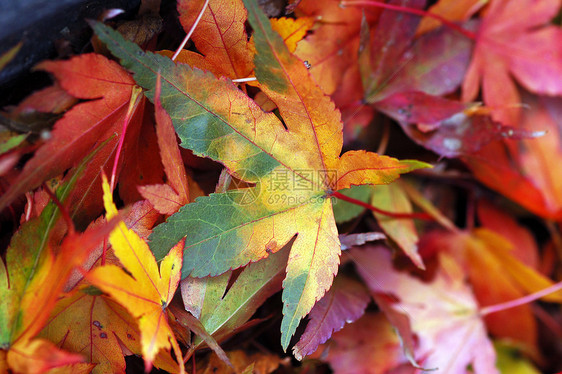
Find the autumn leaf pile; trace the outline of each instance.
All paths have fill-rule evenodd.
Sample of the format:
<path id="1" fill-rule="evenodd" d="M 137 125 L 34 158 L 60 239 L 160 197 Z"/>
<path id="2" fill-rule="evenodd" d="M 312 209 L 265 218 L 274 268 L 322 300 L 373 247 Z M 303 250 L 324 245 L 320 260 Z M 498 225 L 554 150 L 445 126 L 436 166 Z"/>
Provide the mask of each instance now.
<path id="1" fill-rule="evenodd" d="M 174 11 L 164 16 L 165 2 L 143 0 L 137 13 L 114 18 L 115 9 L 88 23 L 93 31 L 87 52 L 39 63 L 35 68 L 51 75 L 53 84 L 2 110 L 0 140 L 0 199 L 3 265 L 0 269 L 0 373 L 111 373 L 159 370 L 175 373 L 420 373 L 430 369 L 443 374 L 533 373 L 562 371 L 562 225 L 562 37 L 560 0 L 427 1 L 423 0 L 307 0 L 284 2 L 248 0 L 178 0 Z M 0 69 L 24 47 L 0 56 Z M 174 52 L 187 32 L 190 37 L 186 47 Z M 182 26 L 184 34 L 174 33 L 172 19 Z"/>

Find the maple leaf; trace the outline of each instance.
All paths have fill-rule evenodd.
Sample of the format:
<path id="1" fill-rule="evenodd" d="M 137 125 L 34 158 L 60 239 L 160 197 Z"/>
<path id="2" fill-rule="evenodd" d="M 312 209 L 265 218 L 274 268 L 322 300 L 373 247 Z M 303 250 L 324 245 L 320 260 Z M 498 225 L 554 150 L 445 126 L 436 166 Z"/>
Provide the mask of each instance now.
<path id="1" fill-rule="evenodd" d="M 475 99 L 478 93 L 478 88 L 482 83 L 482 93 L 485 104 L 494 109 L 494 119 L 508 125 L 517 126 L 519 122 L 519 109 L 513 106 L 520 106 L 521 99 L 512 77 L 529 90 L 536 93 L 551 95 L 562 95 L 562 30 L 558 27 L 547 23 L 557 14 L 561 4 L 559 0 L 527 0 L 506 2 L 501 0 L 490 1 L 487 13 L 482 19 L 477 35 L 475 50 L 463 84 L 463 100 L 468 101 Z"/>
<path id="2" fill-rule="evenodd" d="M 366 101 L 374 104 L 396 93 L 419 91 L 429 95 L 442 95 L 454 91 L 461 83 L 469 61 L 471 48 L 471 41 L 456 31 L 444 27 L 414 39 L 416 29 L 420 20 L 418 16 L 407 14 L 397 15 L 396 11 L 386 10 L 381 15 L 377 26 L 371 33 L 369 41 L 360 53 L 359 61 L 365 94 Z M 390 4 L 415 8 L 423 8 L 425 0 L 394 0 Z"/>
<path id="3" fill-rule="evenodd" d="M 319 345 L 329 339 L 333 332 L 336 332 L 342 329 L 346 323 L 352 323 L 363 315 L 370 300 L 370 296 L 364 286 L 360 283 L 345 277 L 339 276 L 335 280 L 333 285 L 327 293 L 314 306 L 309 315 L 310 320 L 304 332 L 299 341 L 293 348 L 294 355 L 299 360 L 315 351 Z"/>
<path id="4" fill-rule="evenodd" d="M 58 349 L 54 344 L 43 339 L 34 339 L 30 341 L 19 341 L 14 344 L 5 356 L 6 366 L 4 369 L 1 363 L 3 351 L 0 351 L 0 368 L 3 372 L 28 373 L 44 373 L 56 369 L 60 370 L 64 368 L 68 368 L 71 364 L 72 373 L 89 373 L 94 365 L 92 364 L 83 363 L 84 359 L 81 355 L 75 354 Z"/>
<path id="5" fill-rule="evenodd" d="M 231 0 L 227 1 L 217 0 L 210 0 L 206 9 L 192 35 L 192 39 L 197 49 L 203 56 L 191 51 L 182 51 L 178 60 L 213 72 L 218 76 L 225 76 L 233 79 L 246 77 L 253 71 L 253 54 L 248 42 L 248 38 L 245 30 L 246 12 L 242 0 Z M 204 0 L 181 0 L 177 5 L 180 21 L 187 33 L 194 23 L 205 2 Z"/>
<path id="6" fill-rule="evenodd" d="M 382 229 L 388 237 L 399 246 L 418 268 L 425 269 L 422 258 L 418 253 L 417 243 L 419 239 L 413 219 L 407 219 L 397 220 L 379 213 L 373 212 L 373 213 Z M 401 186 L 395 182 L 389 185 L 377 186 L 373 188 L 373 194 L 371 198 L 371 204 L 387 211 L 399 213 L 412 213 L 413 211 L 410 201 Z"/>
<path id="7" fill-rule="evenodd" d="M 469 232 L 458 232 L 454 233 L 440 232 L 431 232 L 425 235 L 420 245 L 425 252 L 445 251 L 456 258 L 458 263 L 462 265 L 471 283 L 476 297 L 482 307 L 498 304 L 523 297 L 527 293 L 532 293 L 540 291 L 553 285 L 553 282 L 529 265 L 521 260 L 532 257 L 514 249 L 515 244 L 510 243 L 507 239 L 495 232 L 484 228 L 479 228 Z M 490 332 L 497 336 L 507 338 L 525 344 L 528 349 L 536 351 L 537 337 L 537 328 L 535 319 L 530 305 L 522 305 L 508 310 L 502 310 L 485 316 L 485 320 Z M 521 241 L 518 245 L 526 243 L 525 232 L 523 228 L 512 221 L 507 220 L 504 225 L 512 230 L 508 235 Z M 562 302 L 562 292 L 558 291 L 543 297 L 543 301 Z M 490 282 L 495 285 L 490 288 Z M 532 247 L 524 249 L 530 251 Z M 488 274 L 485 278 L 481 274 Z"/>
<path id="8" fill-rule="evenodd" d="M 525 95 L 522 100 L 531 108 L 523 112 L 523 116 L 519 125 L 519 129 L 529 132 L 540 130 L 546 131 L 548 135 L 532 139 L 515 142 L 505 141 L 491 143 L 474 154 L 466 155 L 462 158 L 478 180 L 534 213 L 545 218 L 558 219 L 562 216 L 562 179 L 557 171 L 559 161 L 562 157 L 562 149 L 559 135 L 562 124 L 560 110 L 562 101 L 558 98 L 536 97 L 529 95 Z"/>
<path id="9" fill-rule="evenodd" d="M 0 349 L 7 350 L 6 357 L 8 366 L 17 371 L 26 372 L 34 368 L 39 371 L 54 367 L 84 361 L 82 356 L 62 351 L 46 340 L 34 338 L 44 326 L 74 267 L 82 264 L 91 250 L 99 244 L 112 228 L 112 222 L 87 230 L 81 234 L 71 233 L 65 237 L 55 257 L 48 240 L 57 217 L 54 204 L 46 207 L 40 216 L 26 223 L 14 237 L 7 252 L 5 265 L 0 266 L 0 295 L 3 301 L 0 311 Z M 68 183 L 61 188 L 58 196 L 67 197 L 72 183 Z"/>
<path id="10" fill-rule="evenodd" d="M 335 374 L 348 374 L 361 373 L 365 374 L 396 373 L 392 369 L 405 362 L 401 352 L 400 339 L 389 322 L 382 313 L 375 314 L 367 313 L 356 321 L 345 326 L 341 331 L 334 333 L 330 341 L 322 346 L 326 350 L 321 354 L 314 354 L 313 357 L 329 363 Z"/>
<path id="11" fill-rule="evenodd" d="M 111 224 L 100 225 L 81 234 L 69 233 L 61 243 L 51 241 L 60 213 L 54 203 L 48 203 L 38 216 L 23 224 L 12 238 L 5 256 L 5 261 L 0 268 L 0 295 L 5 302 L 0 305 L 0 348 L 5 349 L 18 340 L 27 340 L 36 335 L 41 328 L 72 271 L 74 266 L 81 265 L 92 249 L 100 243 L 103 237 L 111 228 Z M 56 194 L 59 201 L 66 201 L 71 193 L 85 166 L 92 154 L 81 162 L 69 175 L 69 179 L 57 188 Z M 43 286 L 43 282 L 50 283 L 49 287 L 38 293 Z M 82 245 L 76 245 L 82 241 Z"/>
<path id="12" fill-rule="evenodd" d="M 439 0 L 427 10 L 432 14 L 441 16 L 450 21 L 464 21 L 479 10 L 482 7 L 487 3 L 481 0 Z M 431 17 L 425 16 L 420 23 L 417 32 L 422 33 L 426 32 L 435 28 L 441 26 L 441 22 Z"/>
<path id="13" fill-rule="evenodd" d="M 172 347 L 176 355 L 182 374 L 184 371 L 181 352 L 175 337 L 168 323 L 167 308 L 173 297 L 179 282 L 182 260 L 182 251 L 181 244 L 175 246 L 163 260 L 159 270 L 155 260 L 146 243 L 133 231 L 127 228 L 122 221 L 110 234 L 109 239 L 114 252 L 131 276 L 115 265 L 108 265 L 99 267 L 88 273 L 87 280 L 109 294 L 128 310 L 138 321 L 141 337 L 141 344 L 146 369 L 149 370 L 156 355 L 161 348 L 168 349 Z M 104 205 L 109 219 L 118 215 L 117 210 L 112 200 L 112 196 L 107 179 L 103 176 Z"/>
<path id="14" fill-rule="evenodd" d="M 357 51 L 359 44 L 359 32 L 362 14 L 361 10 L 353 8 L 341 8 L 339 0 L 328 0 L 320 2 L 312 0 L 302 0 L 298 5 L 296 12 L 300 18 L 306 17 L 318 20 L 319 27 L 315 28 L 311 34 L 298 43 L 295 53 L 298 57 L 310 64 L 310 72 L 325 93 L 332 94 L 341 83 L 345 71 L 356 64 L 357 58 Z M 366 14 L 372 17 L 372 10 L 365 9 Z"/>
<path id="15" fill-rule="evenodd" d="M 440 268 L 431 283 L 425 283 L 406 273 L 402 273 L 393 269 L 390 252 L 384 247 L 360 249 L 354 249 L 351 254 L 359 272 L 371 291 L 375 292 L 395 295 L 399 300 L 390 306 L 397 313 L 404 314 L 409 318 L 412 330 L 419 337 L 419 345 L 415 351 L 417 359 L 421 359 L 425 368 L 435 368 L 447 374 L 465 374 L 470 364 L 475 374 L 484 374 L 499 373 L 495 366 L 495 351 L 486 333 L 485 326 L 478 313 L 478 306 L 469 288 L 464 281 L 463 272 L 452 258 L 444 253 L 440 255 Z"/>
<path id="16" fill-rule="evenodd" d="M 181 289 L 185 308 L 200 320 L 207 332 L 211 334 L 219 341 L 225 340 L 236 331 L 243 328 L 245 324 L 263 302 L 281 289 L 284 272 L 290 248 L 287 247 L 270 256 L 267 261 L 262 261 L 248 265 L 238 276 L 231 287 L 227 289 L 232 272 L 227 272 L 217 277 L 193 278 L 189 277 L 182 280 Z M 203 342 L 195 340 L 193 344 L 197 347 Z"/>
<path id="17" fill-rule="evenodd" d="M 277 105 L 285 121 L 286 129 L 274 114 L 264 112 L 251 100 L 227 81 L 184 65 L 175 65 L 165 57 L 143 52 L 136 46 L 126 42 L 112 30 L 98 23 L 93 26 L 98 35 L 121 60 L 123 65 L 135 72 L 135 79 L 145 88 L 154 89 L 157 71 L 162 75 L 162 104 L 170 115 L 184 147 L 221 162 L 238 178 L 257 186 L 199 198 L 169 218 L 165 224 L 156 227 L 151 237 L 151 246 L 158 259 L 186 235 L 182 275 L 199 277 L 218 274 L 264 258 L 280 249 L 298 233 L 289 257 L 284 288 L 283 346 L 287 347 L 299 321 L 330 286 L 337 269 L 340 247 L 329 195 L 333 191 L 357 184 L 378 184 L 391 182 L 401 174 L 428 165 L 415 161 L 402 161 L 364 151 L 350 151 L 340 156 L 342 144 L 342 128 L 339 113 L 329 99 L 312 81 L 304 64 L 289 53 L 281 37 L 272 31 L 269 22 L 254 4 L 246 4 L 249 9 L 249 19 L 255 30 L 254 37 L 257 52 L 255 71 L 261 88 Z M 285 184 L 280 188 L 271 186 L 280 182 Z"/>
<path id="18" fill-rule="evenodd" d="M 168 180 L 168 184 L 147 185 L 138 187 L 139 191 L 144 198 L 150 201 L 157 211 L 163 214 L 170 215 L 178 211 L 180 207 L 188 203 L 190 199 L 189 186 L 188 178 L 178 146 L 176 138 L 175 131 L 169 116 L 162 107 L 160 100 L 160 79 L 158 79 L 155 94 L 154 104 L 155 112 L 157 139 L 163 166 Z"/>
<path id="19" fill-rule="evenodd" d="M 40 336 L 56 343 L 58 347 L 82 354 L 88 362 L 95 363 L 92 373 L 120 372 L 124 373 L 126 368 L 124 354 L 142 355 L 140 334 L 136 321 L 122 306 L 83 279 L 83 272 L 76 271 L 66 284 L 65 290 L 71 293 L 58 300 L 47 323 Z M 127 215 L 122 212 L 124 223 L 142 238 L 148 237 L 151 228 L 159 216 L 147 201 L 141 201 L 126 209 Z M 101 245 L 90 253 L 89 258 L 81 264 L 83 269 L 89 269 L 100 265 L 103 258 L 106 264 L 118 264 L 119 260 L 114 256 L 110 247 L 102 258 L 103 248 Z M 160 351 L 154 362 L 154 366 L 172 372 L 177 372 L 177 364 L 166 351 Z M 93 223 L 90 227 L 104 223 L 106 219 L 102 218 Z"/>
<path id="20" fill-rule="evenodd" d="M 359 48 L 358 72 L 348 71 L 345 79 L 351 79 L 354 83 L 343 83 L 337 95 L 339 105 L 344 105 L 345 112 L 351 112 L 351 118 L 360 115 L 352 124 L 356 131 L 369 122 L 373 114 L 364 108 L 365 102 L 394 119 L 408 132 L 408 125 L 416 123 L 433 124 L 437 125 L 442 121 L 462 111 L 466 104 L 442 98 L 440 96 L 454 91 L 462 81 L 464 73 L 469 62 L 471 42 L 463 35 L 447 28 L 442 28 L 415 38 L 419 17 L 411 14 L 399 14 L 393 10 L 385 10 L 381 14 L 376 27 L 369 32 L 369 23 L 363 22 L 361 33 L 363 39 Z M 422 0 L 394 0 L 390 5 L 419 9 L 426 3 Z M 358 98 L 357 87 L 363 87 L 364 93 Z"/>
<path id="21" fill-rule="evenodd" d="M 76 105 L 57 122 L 50 134 L 50 138 L 34 155 L 26 164 L 22 172 L 0 198 L 0 209 L 8 205 L 20 194 L 36 187 L 46 180 L 62 173 L 83 159 L 92 149 L 105 144 L 102 150 L 96 154 L 79 180 L 76 195 L 70 198 L 70 207 L 82 206 L 80 213 L 85 221 L 99 214 L 98 200 L 92 196 L 99 196 L 101 201 L 101 189 L 98 180 L 100 167 L 109 167 L 109 161 L 113 159 L 118 139 L 115 135 L 122 132 L 124 118 L 129 112 L 131 119 L 128 132 L 130 137 L 139 137 L 145 101 L 142 96 L 129 108 L 135 82 L 125 70 L 116 63 L 98 54 L 84 54 L 65 61 L 47 61 L 39 64 L 38 68 L 53 74 L 62 88 L 70 95 L 87 101 Z M 150 168 L 141 169 L 145 172 L 145 184 L 158 180 L 159 168 L 154 166 L 153 162 L 145 161 Z M 125 158 L 138 146 L 136 141 L 125 142 Z M 141 160 L 147 159 L 147 155 L 141 152 L 142 156 Z M 133 183 L 129 177 L 129 185 Z M 130 159 L 138 160 L 137 156 Z"/>
<path id="22" fill-rule="evenodd" d="M 140 345 L 139 332 L 135 321 L 122 306 L 108 297 L 102 295 L 100 291 L 91 287 L 85 287 L 60 300 L 55 307 L 47 324 L 41 335 L 64 349 L 81 354 L 87 361 L 96 364 L 93 373 L 124 373 L 126 368 L 120 342 L 130 350 L 136 352 L 140 352 Z"/>
<path id="23" fill-rule="evenodd" d="M 226 353 L 228 357 L 234 366 L 234 370 L 226 365 L 223 361 L 219 359 L 217 355 L 213 354 L 203 360 L 197 362 L 197 373 L 208 374 L 230 374 L 234 372 L 236 373 L 249 374 L 269 374 L 275 372 L 282 362 L 281 358 L 274 354 L 270 354 L 258 352 L 251 355 L 242 350 L 235 350 Z"/>

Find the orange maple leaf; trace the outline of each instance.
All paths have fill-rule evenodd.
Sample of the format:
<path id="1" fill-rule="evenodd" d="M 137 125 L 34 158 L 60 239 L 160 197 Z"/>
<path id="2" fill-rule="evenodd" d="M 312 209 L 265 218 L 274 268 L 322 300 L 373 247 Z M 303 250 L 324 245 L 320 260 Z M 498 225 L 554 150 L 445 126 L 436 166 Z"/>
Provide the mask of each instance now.
<path id="1" fill-rule="evenodd" d="M 246 77 L 253 71 L 253 53 L 249 46 L 244 24 L 247 16 L 242 0 L 223 1 L 219 0 L 210 0 L 207 8 L 192 35 L 192 39 L 200 54 L 188 51 L 182 51 L 177 61 L 188 63 L 192 66 L 211 71 L 218 76 L 225 76 L 233 79 Z M 178 1 L 178 12 L 180 16 L 180 21 L 187 33 L 193 25 L 205 1 L 201 0 L 194 1 Z"/>

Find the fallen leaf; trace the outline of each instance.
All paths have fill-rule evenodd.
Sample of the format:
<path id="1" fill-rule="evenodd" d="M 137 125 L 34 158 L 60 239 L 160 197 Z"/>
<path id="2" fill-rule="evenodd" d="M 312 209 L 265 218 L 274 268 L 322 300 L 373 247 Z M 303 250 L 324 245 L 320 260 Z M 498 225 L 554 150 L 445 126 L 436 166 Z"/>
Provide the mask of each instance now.
<path id="1" fill-rule="evenodd" d="M 309 314 L 309 321 L 306 329 L 296 345 L 293 348 L 293 353 L 296 358 L 300 360 L 316 351 L 319 345 L 325 342 L 336 332 L 342 329 L 346 323 L 352 323 L 363 315 L 370 300 L 370 295 L 362 284 L 350 278 L 340 276 L 335 279 L 334 283 L 328 292 L 315 305 Z"/>
<path id="2" fill-rule="evenodd" d="M 62 349 L 80 354 L 88 362 L 96 364 L 92 373 L 124 373 L 126 367 L 120 343 L 124 344 L 129 350 L 140 353 L 140 337 L 136 322 L 123 307 L 116 302 L 105 296 L 98 290 L 92 287 L 86 287 L 58 301 L 41 335 L 53 342 Z"/>
<path id="3" fill-rule="evenodd" d="M 146 243 L 133 231 L 127 228 L 124 223 L 120 222 L 110 235 L 109 240 L 116 256 L 131 275 L 129 275 L 116 265 L 107 265 L 96 268 L 87 275 L 87 280 L 109 294 L 129 311 L 137 320 L 141 336 L 141 345 L 146 370 L 150 369 L 158 351 L 172 347 L 180 365 L 180 372 L 185 372 L 181 360 L 182 355 L 175 337 L 168 323 L 167 305 L 171 302 L 180 279 L 182 259 L 182 251 L 181 244 L 174 247 L 161 263 L 159 270 L 156 262 Z M 112 196 L 107 179 L 103 175 L 104 204 L 108 220 L 119 214 L 112 200 Z"/>
<path id="4" fill-rule="evenodd" d="M 210 0 L 208 6 L 193 33 L 192 39 L 197 49 L 204 57 L 202 63 L 198 64 L 193 60 L 190 65 L 205 68 L 219 76 L 224 76 L 232 79 L 248 77 L 253 69 L 253 54 L 250 50 L 244 24 L 246 20 L 246 12 L 242 0 L 230 0 L 226 1 Z M 191 29 L 205 2 L 204 0 L 190 1 L 183 0 L 178 2 L 178 12 L 180 16 L 180 21 L 187 33 Z"/>
<path id="5" fill-rule="evenodd" d="M 272 28 L 275 31 L 282 37 L 288 49 L 292 53 L 294 53 L 297 47 L 298 42 L 300 42 L 306 34 L 312 27 L 314 23 L 314 19 L 309 17 L 289 18 L 284 17 L 280 18 L 274 18 L 270 19 Z"/>
<path id="6" fill-rule="evenodd" d="M 391 10 L 383 10 L 376 28 L 371 32 L 370 39 L 365 49 L 360 52 L 359 61 L 365 94 L 366 102 L 374 104 L 397 93 L 411 92 L 418 91 L 430 95 L 438 96 L 453 92 L 461 83 L 469 61 L 471 49 L 471 41 L 461 34 L 448 28 L 441 28 L 414 39 L 415 33 L 420 17 L 408 14 L 401 14 Z M 425 0 L 394 0 L 390 4 L 415 8 L 423 8 Z"/>
<path id="7" fill-rule="evenodd" d="M 512 252 L 513 246 L 507 239 L 492 231 L 482 228 L 478 228 L 469 233 L 465 232 L 448 233 L 439 231 L 426 234 L 422 241 L 424 253 L 446 252 L 455 257 L 464 269 L 470 281 L 479 304 L 483 307 L 513 300 L 524 296 L 528 293 L 537 292 L 554 284 L 553 282 L 516 258 Z M 528 350 L 536 350 L 537 338 L 537 325 L 530 305 L 523 305 L 489 314 L 484 318 L 490 332 L 497 336 L 511 339 L 525 345 Z M 543 301 L 562 302 L 562 293 L 559 291 L 543 297 Z"/>
<path id="8" fill-rule="evenodd" d="M 332 94 L 341 83 L 344 72 L 355 64 L 357 60 L 357 52 L 359 45 L 359 31 L 361 23 L 362 11 L 356 8 L 341 8 L 339 0 L 328 0 L 320 2 L 312 0 L 302 0 L 294 12 L 301 18 L 305 17 L 317 20 L 318 27 L 314 28 L 309 36 L 298 43 L 295 53 L 299 58 L 310 63 L 310 74 L 326 94 Z M 370 18 L 375 18 L 379 12 L 365 9 Z"/>
<path id="9" fill-rule="evenodd" d="M 223 361 L 219 359 L 217 355 L 212 354 L 203 361 L 198 361 L 197 369 L 197 373 L 208 374 L 231 374 L 242 373 L 249 365 L 253 365 L 253 369 L 248 373 L 257 374 L 268 374 L 274 372 L 279 367 L 281 360 L 279 357 L 273 354 L 268 354 L 260 353 L 248 354 L 244 351 L 240 350 L 236 350 L 227 352 L 227 355 L 233 364 L 235 369 L 233 369 L 227 366 Z"/>
<path id="10" fill-rule="evenodd" d="M 451 115 L 450 117 L 446 117 L 449 113 L 441 117 L 435 117 L 435 121 L 427 125 L 414 124 L 404 121 L 399 122 L 403 130 L 412 140 L 442 156 L 451 158 L 475 154 L 491 142 L 506 139 L 517 140 L 539 138 L 545 135 L 545 131 L 530 131 L 510 126 L 505 126 L 498 122 L 493 120 L 491 116 L 486 114 L 472 114 L 461 111 Z M 395 119 L 401 116 L 390 115 Z M 399 107 L 395 109 L 399 111 L 403 108 Z"/>
<path id="11" fill-rule="evenodd" d="M 141 52 L 137 46 L 126 42 L 116 33 L 100 24 L 93 26 L 99 36 L 115 54 L 123 59 L 123 64 L 136 72 L 135 77 L 145 87 L 154 88 L 157 69 L 162 73 L 162 104 L 171 116 L 183 146 L 221 162 L 239 179 L 258 185 L 199 198 L 169 218 L 165 224 L 156 227 L 151 238 L 151 246 L 158 259 L 187 233 L 182 274 L 199 277 L 219 274 L 265 257 L 283 247 L 295 234 L 299 233 L 291 249 L 284 286 L 284 312 L 282 345 L 286 348 L 300 321 L 330 286 L 339 261 L 340 247 L 329 195 L 331 191 L 342 189 L 355 184 L 376 184 L 389 183 L 401 174 L 428 165 L 414 161 L 403 161 L 363 151 L 350 151 L 339 157 L 342 145 L 340 115 L 329 99 L 312 81 L 304 64 L 289 53 L 281 37 L 272 31 L 269 23 L 255 4 L 247 4 L 257 52 L 255 72 L 262 90 L 278 105 L 288 130 L 282 125 L 274 114 L 267 114 L 230 83 L 184 65 L 175 65 L 165 57 Z M 197 90 L 181 89 L 177 87 L 188 87 L 197 81 Z M 189 116 L 174 114 L 179 110 L 189 110 Z M 300 222 L 294 218 L 296 214 L 307 219 Z"/>
<path id="12" fill-rule="evenodd" d="M 199 317 L 206 330 L 218 341 L 224 340 L 242 327 L 252 316 L 260 305 L 264 303 L 266 299 L 281 290 L 281 285 L 290 248 L 287 247 L 270 256 L 268 260 L 250 264 L 243 270 L 225 294 L 230 276 L 230 274 L 226 273 L 218 277 L 207 278 L 206 290 L 202 309 Z"/>
<path id="13" fill-rule="evenodd" d="M 483 227 L 500 235 L 511 243 L 513 250 L 509 252 L 521 262 L 533 269 L 538 269 L 539 261 L 539 250 L 531 231 L 517 222 L 516 219 L 499 207 L 494 205 L 490 201 L 482 199 L 478 202 L 477 209 L 478 219 Z"/>
<path id="14" fill-rule="evenodd" d="M 519 129 L 529 132 L 540 131 L 546 131 L 547 135 L 533 139 L 524 140 L 516 142 L 506 140 L 501 142 L 493 142 L 476 153 L 462 157 L 478 180 L 516 202 L 532 212 L 544 218 L 557 219 L 562 217 L 562 179 L 557 171 L 557 165 L 562 156 L 562 148 L 559 137 L 562 117 L 560 109 L 562 101 L 558 98 L 535 97 L 530 95 L 525 95 L 524 100 L 530 108 L 524 111 Z"/>
<path id="15" fill-rule="evenodd" d="M 321 360 L 329 363 L 335 374 L 353 374 L 357 373 L 370 374 L 386 373 L 391 369 L 396 367 L 405 361 L 401 352 L 400 341 L 394 330 L 382 313 L 376 314 L 368 313 L 356 321 L 345 326 L 341 331 L 334 333 L 330 341 L 323 346 L 327 353 L 325 357 L 318 355 Z"/>
<path id="16" fill-rule="evenodd" d="M 84 361 L 83 356 L 59 350 L 51 343 L 35 337 L 45 325 L 54 306 L 61 294 L 64 286 L 74 267 L 80 265 L 92 250 L 113 227 L 110 223 L 88 230 L 81 234 L 70 233 L 64 240 L 55 259 L 50 247 L 43 247 L 40 241 L 48 239 L 50 214 L 48 209 L 45 214 L 28 223 L 20 234 L 28 237 L 15 236 L 7 255 L 7 274 L 2 265 L 0 272 L 0 292 L 5 305 L 0 311 L 0 318 L 2 322 L 1 339 L 1 349 L 7 350 L 6 360 L 9 367 L 17 372 L 42 372 L 48 369 Z M 19 250 L 14 259 L 14 249 Z M 30 243 L 39 245 L 30 248 Z M 45 227 L 41 225 L 43 219 L 46 223 Z M 31 230 L 31 234 L 25 235 L 27 230 Z"/>
<path id="17" fill-rule="evenodd" d="M 462 271 L 451 256 L 443 254 L 439 256 L 440 268 L 431 283 L 425 283 L 406 273 L 402 273 L 393 269 L 390 252 L 385 247 L 372 247 L 363 249 L 355 249 L 351 252 L 358 271 L 372 292 L 396 295 L 398 299 L 392 306 L 395 311 L 406 315 L 410 320 L 412 331 L 417 335 L 419 343 L 415 351 L 416 359 L 427 369 L 435 369 L 450 374 L 465 374 L 470 364 L 475 374 L 484 374 L 499 373 L 495 365 L 495 351 L 486 333 L 485 326 L 478 313 L 478 306 L 470 289 L 464 281 Z"/>
<path id="18" fill-rule="evenodd" d="M 440 16 L 450 21 L 465 21 L 487 3 L 487 0 L 439 0 L 427 10 L 429 13 Z M 441 26 L 443 24 L 434 18 L 426 16 L 421 21 L 418 28 L 417 33 L 420 34 Z"/>
<path id="19" fill-rule="evenodd" d="M 31 341 L 23 343 L 17 343 L 8 351 L 6 359 L 8 367 L 15 373 L 42 373 L 73 364 L 81 363 L 85 360 L 81 355 L 68 352 L 58 349 L 55 345 L 48 341 L 40 339 L 35 339 Z M 86 369 L 85 373 L 89 372 L 92 368 L 94 364 L 86 364 Z"/>
<path id="20" fill-rule="evenodd" d="M 562 31 L 558 26 L 549 25 L 549 21 L 559 13 L 560 0 L 525 0 L 514 2 L 507 2 L 500 0 L 492 0 L 489 5 L 487 12 L 482 18 L 477 34 L 476 44 L 472 59 L 463 83 L 463 101 L 471 101 L 477 97 L 480 85 L 482 85 L 482 94 L 485 104 L 494 109 L 493 118 L 505 125 L 518 126 L 519 121 L 521 98 L 513 78 L 528 90 L 539 94 L 554 95 L 562 95 Z"/>
<path id="21" fill-rule="evenodd" d="M 51 242 L 51 234 L 60 215 L 55 204 L 51 203 L 45 207 L 39 216 L 25 223 L 13 237 L 6 253 L 5 263 L 0 266 L 0 295 L 3 301 L 0 308 L 0 349 L 8 349 L 19 341 L 27 343 L 42 329 L 75 266 L 80 266 L 90 253 L 102 240 L 112 228 L 111 224 L 100 225 L 81 234 L 69 233 L 60 244 Z M 80 174 L 80 167 L 69 181 L 58 188 L 57 194 L 60 201 L 66 201 Z"/>
<path id="22" fill-rule="evenodd" d="M 98 176 L 101 167 L 105 167 L 108 173 L 118 139 L 115 135 L 121 133 L 124 119 L 127 113 L 135 83 L 126 71 L 117 64 L 100 55 L 94 54 L 84 54 L 65 61 L 45 61 L 37 67 L 54 75 L 62 88 L 69 94 L 79 99 L 88 101 L 77 104 L 58 121 L 50 133 L 50 139 L 39 148 L 7 191 L 0 198 L 0 209 L 8 205 L 19 195 L 38 186 L 44 181 L 60 174 L 79 162 L 92 150 L 110 139 L 105 146 L 88 165 L 78 184 L 80 193 L 70 199 L 70 207 L 80 207 L 81 220 L 88 222 L 102 211 L 98 203 L 101 199 L 101 191 Z M 144 110 L 144 99 L 140 99 L 131 109 L 131 120 L 127 131 L 138 136 Z M 135 145 L 137 141 L 127 141 L 123 153 L 127 155 L 127 149 Z M 150 173 L 157 172 L 153 168 Z"/>
<path id="23" fill-rule="evenodd" d="M 418 268 L 425 269 L 422 259 L 418 252 L 418 248 L 417 244 L 419 239 L 416 227 L 413 219 L 396 219 L 379 213 L 373 212 L 380 226 L 389 239 L 395 243 L 412 261 Z M 399 184 L 393 183 L 388 185 L 374 186 L 370 204 L 388 212 L 397 213 L 412 213 L 413 209 L 409 199 Z"/>
<path id="24" fill-rule="evenodd" d="M 411 14 L 401 14 L 392 10 L 383 10 L 376 28 L 369 31 L 367 22 L 363 24 L 362 34 L 365 40 L 359 50 L 359 67 L 364 93 L 364 101 L 399 122 L 406 132 L 417 141 L 408 130 L 411 124 L 434 124 L 436 128 L 439 123 L 462 111 L 466 104 L 440 97 L 454 91 L 461 83 L 470 58 L 471 41 L 459 32 L 444 27 L 415 38 L 416 29 L 419 22 L 419 17 Z M 425 5 L 425 0 L 394 0 L 390 5 L 419 9 Z M 361 107 L 356 104 L 351 106 L 355 111 L 359 111 Z"/>

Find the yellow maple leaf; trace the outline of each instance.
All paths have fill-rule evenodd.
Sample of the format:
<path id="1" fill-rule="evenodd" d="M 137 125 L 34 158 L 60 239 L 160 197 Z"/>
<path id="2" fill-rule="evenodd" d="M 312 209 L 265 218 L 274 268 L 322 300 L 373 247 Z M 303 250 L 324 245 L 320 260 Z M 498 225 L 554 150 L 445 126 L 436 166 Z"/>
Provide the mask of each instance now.
<path id="1" fill-rule="evenodd" d="M 173 297 L 178 285 L 181 275 L 183 244 L 175 246 L 163 260 L 159 270 L 155 259 L 145 241 L 121 222 L 110 234 L 109 239 L 115 254 L 131 276 L 118 266 L 110 265 L 99 267 L 88 274 L 87 279 L 93 284 L 110 295 L 122 305 L 137 319 L 141 335 L 142 352 L 147 370 L 151 368 L 154 359 L 159 350 L 173 348 L 180 366 L 180 372 L 184 373 L 181 351 L 168 322 L 167 307 Z M 107 179 L 104 174 L 103 179 L 104 204 L 108 220 L 117 215 L 117 209 L 112 199 L 112 195 Z"/>

